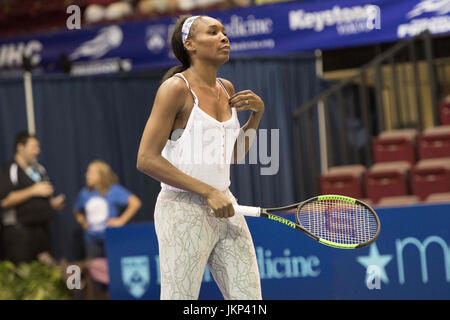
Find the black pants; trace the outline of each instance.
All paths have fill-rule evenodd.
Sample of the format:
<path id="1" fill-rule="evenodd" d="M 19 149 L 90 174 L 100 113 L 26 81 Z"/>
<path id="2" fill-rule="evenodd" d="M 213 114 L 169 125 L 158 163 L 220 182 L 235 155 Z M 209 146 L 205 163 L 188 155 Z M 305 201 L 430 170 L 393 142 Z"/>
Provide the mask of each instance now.
<path id="1" fill-rule="evenodd" d="M 4 226 L 2 232 L 2 243 L 4 259 L 12 262 L 16 264 L 23 262 L 30 262 L 37 259 L 38 254 L 46 251 L 51 253 L 51 235 L 50 235 L 48 223 L 42 223 L 44 224 L 30 225 L 23 225 L 19 224 L 14 226 Z"/>

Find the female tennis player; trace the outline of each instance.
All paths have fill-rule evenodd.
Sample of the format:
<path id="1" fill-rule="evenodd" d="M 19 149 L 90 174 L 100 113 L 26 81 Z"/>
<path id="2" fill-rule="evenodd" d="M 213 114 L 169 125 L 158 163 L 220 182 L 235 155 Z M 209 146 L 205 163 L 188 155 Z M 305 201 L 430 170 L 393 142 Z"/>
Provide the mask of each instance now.
<path id="1" fill-rule="evenodd" d="M 264 102 L 250 89 L 236 93 L 231 82 L 217 78 L 218 67 L 229 60 L 230 44 L 222 24 L 217 20 L 207 16 L 183 16 L 178 19 L 171 40 L 173 53 L 182 64 L 169 70 L 157 92 L 151 113 L 143 133 L 138 154 L 137 169 L 161 182 L 161 189 L 155 206 L 154 217 L 159 248 L 161 280 L 161 299 L 198 299 L 204 268 L 208 265 L 225 299 L 261 299 L 260 279 L 253 242 L 244 217 L 234 215 L 233 205 L 238 203 L 229 190 L 230 180 L 230 163 L 236 163 L 239 138 L 249 130 L 256 130 L 264 111 Z M 241 129 L 236 111 L 251 110 L 251 116 Z M 250 146 L 252 139 L 245 139 L 245 153 Z"/>

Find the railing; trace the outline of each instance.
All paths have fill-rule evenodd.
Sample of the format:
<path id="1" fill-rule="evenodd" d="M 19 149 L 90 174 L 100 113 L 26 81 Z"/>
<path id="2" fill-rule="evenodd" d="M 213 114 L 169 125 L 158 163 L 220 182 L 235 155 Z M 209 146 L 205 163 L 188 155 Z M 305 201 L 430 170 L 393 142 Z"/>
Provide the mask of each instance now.
<path id="1" fill-rule="evenodd" d="M 300 195 L 304 199 L 319 194 L 319 178 L 321 173 L 325 173 L 329 167 L 350 164 L 363 164 L 369 167 L 372 163 L 372 137 L 385 130 L 405 128 L 414 128 L 421 129 L 438 124 L 438 99 L 443 87 L 448 88 L 446 83 L 439 87 L 433 50 L 433 39 L 428 31 L 417 36 L 395 44 L 390 48 L 359 69 L 355 74 L 337 83 L 297 109 L 293 114 L 293 132 L 296 161 L 296 172 Z"/>

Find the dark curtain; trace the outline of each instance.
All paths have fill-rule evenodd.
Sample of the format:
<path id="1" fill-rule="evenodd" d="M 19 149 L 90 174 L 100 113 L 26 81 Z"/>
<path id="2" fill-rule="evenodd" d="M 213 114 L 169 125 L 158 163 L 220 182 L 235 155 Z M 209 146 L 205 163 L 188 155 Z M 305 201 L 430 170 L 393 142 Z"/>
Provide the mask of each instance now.
<path id="1" fill-rule="evenodd" d="M 67 195 L 67 208 L 58 214 L 54 221 L 53 230 L 56 256 L 65 256 L 70 252 L 70 258 L 76 259 L 82 256 L 82 231 L 74 219 L 72 210 L 77 194 L 85 184 L 85 173 L 89 162 L 98 159 L 106 161 L 118 175 L 121 184 L 139 197 L 144 205 L 132 220 L 134 222 L 152 220 L 153 210 L 160 184 L 138 172 L 136 168 L 137 153 L 142 132 L 151 110 L 152 103 L 160 81 L 160 75 L 118 75 L 91 77 L 55 77 L 35 78 L 33 83 L 36 115 L 36 127 L 37 135 L 41 142 L 41 161 L 47 168 L 56 190 Z"/>
<path id="2" fill-rule="evenodd" d="M 153 208 L 160 188 L 159 183 L 137 171 L 136 158 L 141 135 L 149 114 L 163 74 L 163 71 L 149 74 L 118 74 L 102 76 L 79 77 L 57 76 L 33 77 L 33 86 L 37 136 L 42 144 L 40 161 L 47 169 L 57 192 L 67 194 L 67 207 L 56 215 L 52 227 L 55 256 L 74 260 L 82 258 L 82 230 L 75 221 L 72 210 L 77 193 L 85 184 L 85 173 L 88 163 L 95 159 L 102 159 L 110 164 L 119 177 L 120 183 L 138 196 L 143 202 L 143 206 L 131 222 L 148 221 L 153 220 Z M 245 164 L 232 166 L 231 189 L 242 205 L 279 206 L 298 200 L 293 161 L 292 120 L 292 111 L 315 95 L 318 90 L 315 75 L 314 55 L 309 54 L 296 57 L 275 59 L 243 59 L 230 61 L 219 69 L 219 76 L 231 80 L 237 92 L 248 88 L 261 96 L 265 103 L 265 113 L 259 128 L 266 129 L 270 140 L 270 129 L 279 129 L 279 157 L 278 172 L 273 175 L 261 175 L 261 162 L 258 156 L 258 164 Z M 0 86 L 0 95 L 1 135 L 0 143 L 3 162 L 11 156 L 12 139 L 17 131 L 26 129 L 25 105 L 22 81 L 13 81 L 10 88 L 8 81 Z M 248 120 L 249 111 L 238 114 L 242 126 Z M 274 156 L 269 148 L 268 156 Z"/>
<path id="3" fill-rule="evenodd" d="M 18 131 L 27 131 L 27 123 L 25 101 L 25 94 L 23 80 L 21 77 L 16 79 L 0 79 L 0 166 L 13 158 L 13 151 L 14 137 Z"/>

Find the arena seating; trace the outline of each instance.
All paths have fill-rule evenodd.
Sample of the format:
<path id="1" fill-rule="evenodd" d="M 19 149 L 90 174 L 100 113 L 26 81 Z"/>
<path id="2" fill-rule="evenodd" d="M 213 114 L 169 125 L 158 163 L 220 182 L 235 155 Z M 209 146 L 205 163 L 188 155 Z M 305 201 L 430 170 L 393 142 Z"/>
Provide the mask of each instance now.
<path id="1" fill-rule="evenodd" d="M 397 204 L 412 204 L 420 201 L 433 202 L 450 202 L 450 124 L 427 129 L 421 132 L 414 129 L 406 129 L 385 131 L 373 138 L 373 151 L 375 164 L 369 169 L 361 165 L 350 165 L 330 168 L 328 172 L 320 177 L 321 194 L 340 194 L 356 198 L 372 206 L 393 206 Z"/>
<path id="2" fill-rule="evenodd" d="M 396 206 L 415 205 L 420 202 L 420 198 L 414 195 L 407 195 L 405 196 L 399 196 L 385 197 L 381 198 L 377 204 L 377 206 L 381 206 L 379 207 L 385 206 L 392 207 Z"/>
<path id="3" fill-rule="evenodd" d="M 417 130 L 413 129 L 407 129 L 403 130 L 395 130 L 382 132 L 378 137 L 373 138 L 373 150 L 374 158 L 376 163 L 383 162 L 404 161 L 408 161 L 412 166 L 416 161 L 416 144 Z"/>
<path id="4" fill-rule="evenodd" d="M 396 162 L 375 163 L 367 172 L 365 179 L 366 196 L 376 204 L 381 198 L 391 196 L 405 196 L 409 194 L 409 171 L 411 167 L 410 163 L 405 161 L 400 161 Z"/>
<path id="5" fill-rule="evenodd" d="M 443 99 L 441 100 L 439 104 L 439 111 L 440 121 L 441 125 L 450 125 L 450 95 Z"/>
<path id="6" fill-rule="evenodd" d="M 450 192 L 450 158 L 438 158 L 436 159 L 427 159 L 419 161 L 411 170 L 411 184 L 412 194 L 419 196 L 421 200 L 425 200 L 430 194 L 435 193 Z"/>
<path id="7" fill-rule="evenodd" d="M 446 192 L 444 193 L 436 193 L 430 194 L 427 198 L 425 202 L 428 203 L 449 203 L 450 201 L 450 192 Z"/>
<path id="8" fill-rule="evenodd" d="M 427 129 L 418 135 L 418 149 L 419 159 L 425 159 L 445 157 L 450 157 L 450 124 L 445 126 L 440 126 Z"/>
<path id="9" fill-rule="evenodd" d="M 366 168 L 362 165 L 348 165 L 350 166 L 333 167 L 329 169 L 328 173 L 322 175 L 320 179 L 320 183 L 321 189 L 323 194 L 336 194 L 345 195 L 356 198 L 362 198 L 364 193 L 363 190 L 363 178 Z"/>

